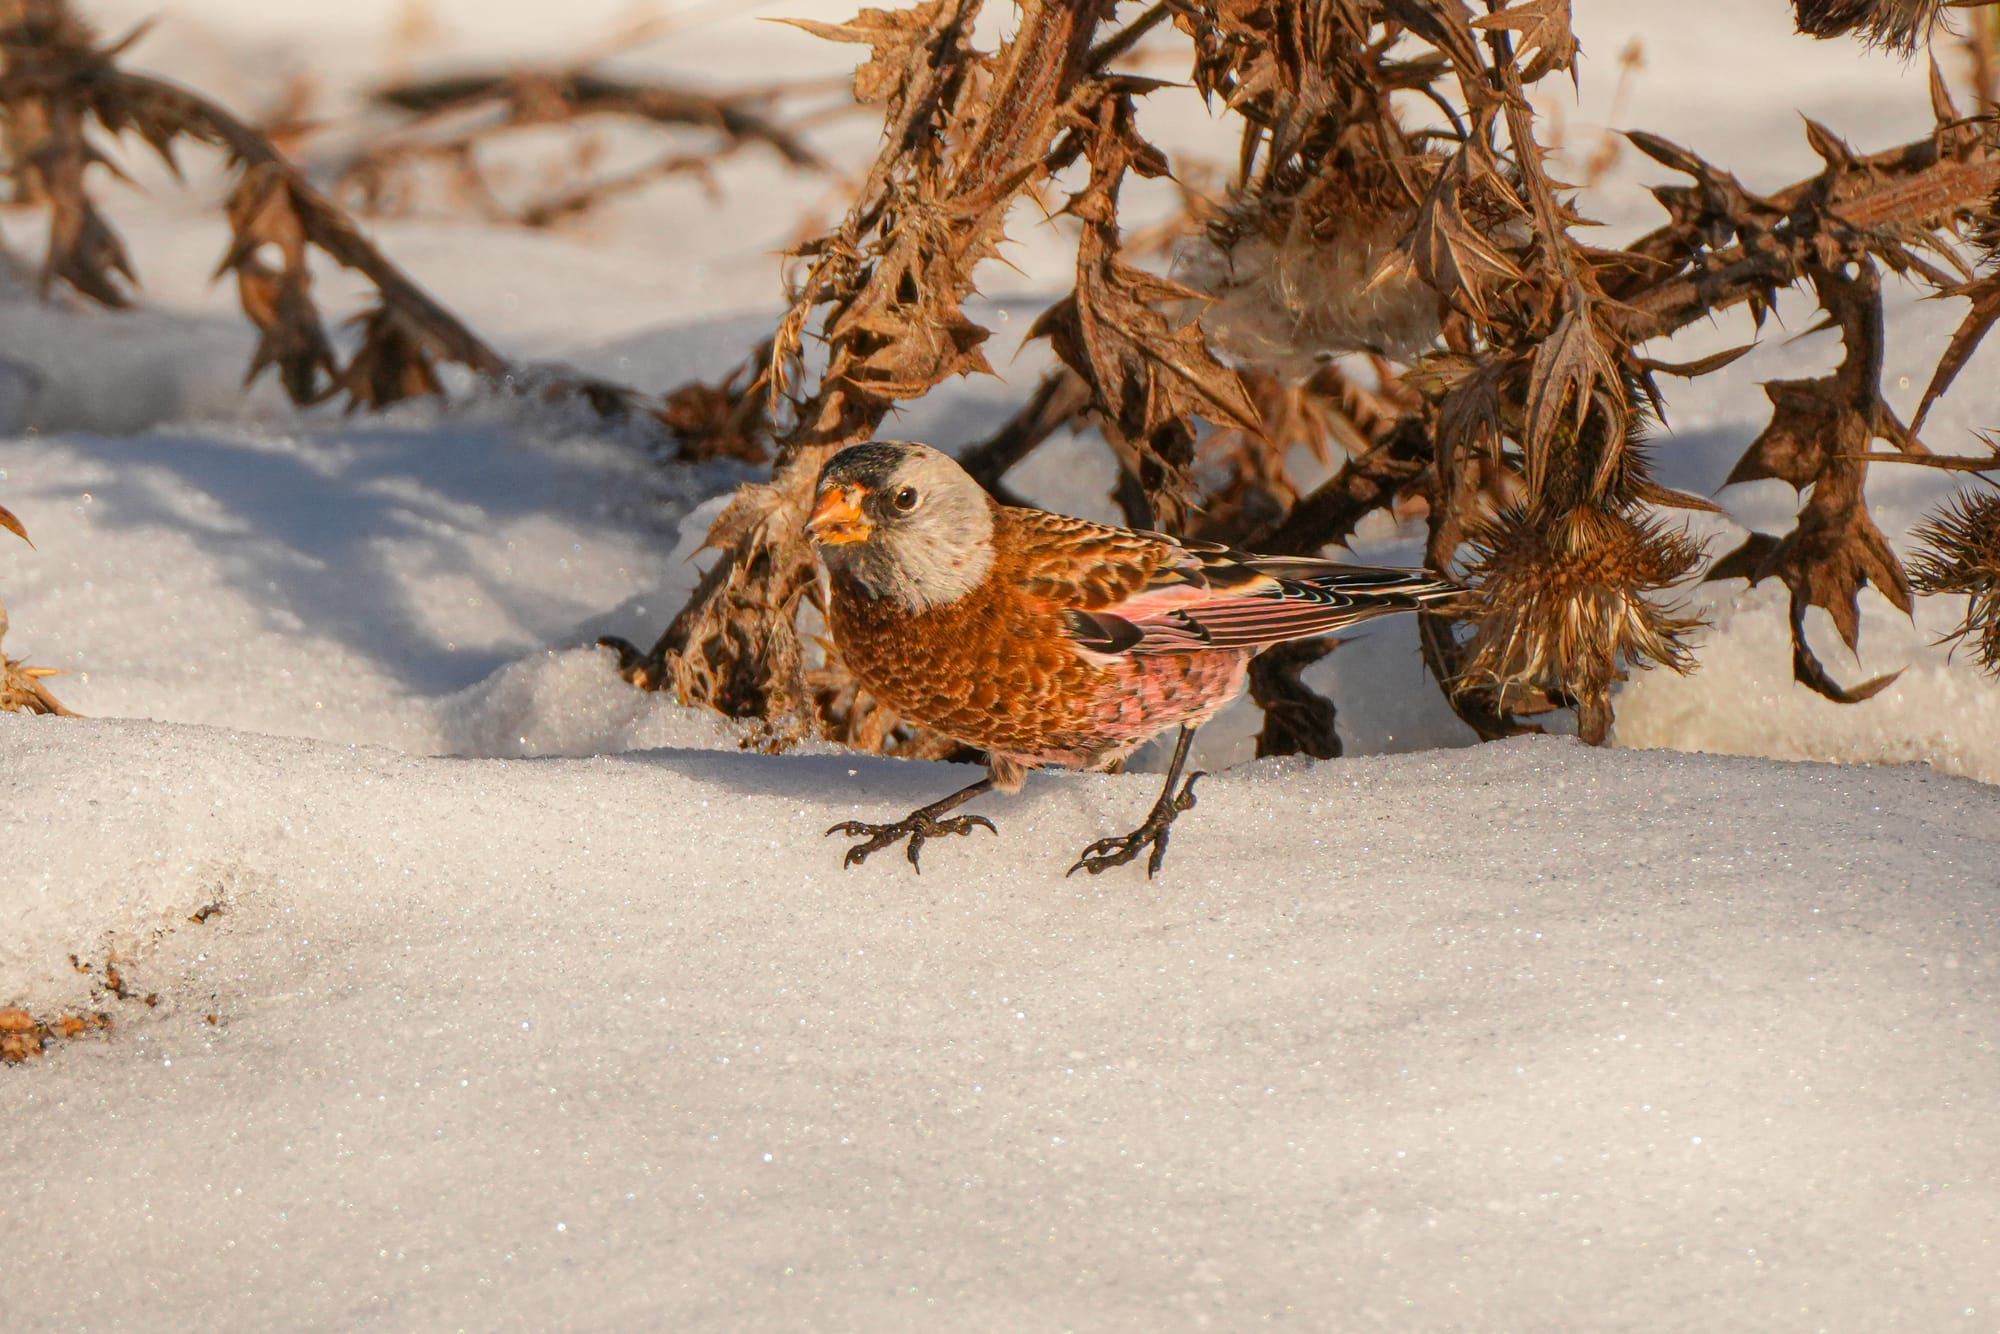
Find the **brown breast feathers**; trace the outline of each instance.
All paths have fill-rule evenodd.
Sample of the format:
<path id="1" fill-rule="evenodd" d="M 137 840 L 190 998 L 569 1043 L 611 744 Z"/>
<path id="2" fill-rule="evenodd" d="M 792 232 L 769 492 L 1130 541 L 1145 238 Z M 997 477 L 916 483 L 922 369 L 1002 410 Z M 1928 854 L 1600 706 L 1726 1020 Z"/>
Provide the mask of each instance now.
<path id="1" fill-rule="evenodd" d="M 1074 615 L 1115 607 L 1150 585 L 1174 579 L 1187 554 L 1168 540 L 1036 511 L 995 506 L 994 567 L 980 586 L 957 602 L 914 614 L 892 602 L 873 600 L 844 580 L 834 579 L 828 619 L 839 654 L 862 686 L 907 719 L 982 749 L 1032 762 L 1083 766 L 1118 757 L 1165 727 L 1211 713 L 1241 689 L 1247 653 L 1219 652 L 1139 657 L 1079 651 Z"/>

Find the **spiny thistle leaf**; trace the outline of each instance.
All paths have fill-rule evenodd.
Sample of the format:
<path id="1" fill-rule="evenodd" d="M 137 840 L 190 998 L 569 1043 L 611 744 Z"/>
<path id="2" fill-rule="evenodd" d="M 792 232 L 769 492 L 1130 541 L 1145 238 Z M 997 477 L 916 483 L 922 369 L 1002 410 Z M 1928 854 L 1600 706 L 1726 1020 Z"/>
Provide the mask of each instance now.
<path id="1" fill-rule="evenodd" d="M 1479 320 L 1491 319 L 1490 304 L 1501 293 L 1527 279 L 1521 267 L 1493 238 L 1503 232 L 1488 218 L 1475 225 L 1463 207 L 1467 195 L 1484 184 L 1488 198 L 1512 198 L 1489 187 L 1496 168 L 1477 139 L 1448 160 L 1417 213 L 1407 246 L 1418 272 L 1443 297 Z"/>
<path id="2" fill-rule="evenodd" d="M 1617 462 L 1617 451 L 1625 436 L 1629 411 L 1625 387 L 1609 340 L 1594 318 L 1593 304 L 1585 299 L 1569 306 L 1552 335 L 1533 351 L 1527 388 L 1527 418 L 1523 443 L 1528 490 L 1539 497 L 1549 490 L 1552 479 L 1560 480 L 1565 489 L 1582 487 L 1556 499 L 1558 504 L 1574 503 L 1600 495 Z M 1593 438 L 1602 441 L 1595 459 L 1558 459 L 1556 453 Z"/>
<path id="3" fill-rule="evenodd" d="M 774 21 L 793 26 L 829 41 L 866 44 L 871 48 L 871 58 L 855 69 L 853 89 L 856 100 L 863 103 L 887 103 L 901 95 L 921 50 L 936 38 L 936 22 L 943 7 L 941 0 L 927 0 L 903 10 L 863 9 L 855 18 L 839 24 L 798 18 L 779 18 Z"/>
<path id="4" fill-rule="evenodd" d="M 253 381 L 268 368 L 276 367 L 289 397 L 296 403 L 311 403 L 322 395 L 322 379 L 332 380 L 340 370 L 311 294 L 312 279 L 307 260 L 308 238 L 283 173 L 264 166 L 247 168 L 229 198 L 228 210 L 233 230 L 232 243 L 216 272 L 235 272 L 243 311 L 262 334 L 244 380 Z M 272 267 L 265 256 L 276 256 L 281 267 Z"/>
<path id="5" fill-rule="evenodd" d="M 0 506 L 0 527 L 13 533 L 31 546 L 33 545 L 22 522 L 9 510 L 5 506 Z"/>
<path id="6" fill-rule="evenodd" d="M 1474 19 L 1470 26 L 1479 30 L 1504 30 L 1516 33 L 1520 55 L 1535 54 L 1521 70 L 1520 79 L 1525 84 L 1532 84 L 1553 70 L 1569 70 L 1574 78 L 1578 44 L 1572 29 L 1570 0 L 1520 0 L 1508 8 Z"/>
<path id="7" fill-rule="evenodd" d="M 1649 358 L 1638 358 L 1637 365 L 1646 372 L 1691 379 L 1711 373 L 1733 363 L 1756 348 L 1758 344 L 1754 342 L 1726 349 L 1688 362 L 1672 362 Z"/>
<path id="8" fill-rule="evenodd" d="M 1767 382 L 1763 387 L 1774 408 L 1771 421 L 1746 450 L 1726 479 L 1725 486 L 1766 479 L 1782 480 L 1801 491 L 1817 480 L 1826 466 L 1828 444 L 1837 436 L 1844 409 L 1832 393 L 1836 383 L 1831 376 L 1818 379 L 1798 381 L 1784 380 Z"/>
<path id="9" fill-rule="evenodd" d="M 1968 298 L 1971 308 L 1953 335 L 1928 384 L 1911 425 L 1911 432 L 1920 430 L 1934 404 L 1948 389 L 1970 359 L 1971 355 L 2000 317 L 2000 270 L 1939 295 Z"/>
<path id="10" fill-rule="evenodd" d="M 411 398 L 434 396 L 442 392 L 426 330 L 395 308 L 383 303 L 356 317 L 351 323 L 361 330 L 361 341 L 335 385 L 349 396 L 350 408 L 376 409 Z"/>
<path id="11" fill-rule="evenodd" d="M 1814 605 L 1827 611 L 1849 652 L 1859 650 L 1859 592 L 1869 584 L 1905 615 L 1913 610 L 1910 579 L 1867 510 L 1861 495 L 1863 463 L 1849 452 L 1834 452 L 1790 535 L 1753 534 L 1742 547 L 1713 564 L 1708 579 L 1744 578 L 1753 585 L 1775 575 L 1791 589 L 1790 612 L 1795 679 L 1837 703 L 1857 703 L 1878 693 L 1896 679 L 1893 673 L 1852 688 L 1841 687 L 1826 670 L 1806 639 L 1805 616 Z"/>

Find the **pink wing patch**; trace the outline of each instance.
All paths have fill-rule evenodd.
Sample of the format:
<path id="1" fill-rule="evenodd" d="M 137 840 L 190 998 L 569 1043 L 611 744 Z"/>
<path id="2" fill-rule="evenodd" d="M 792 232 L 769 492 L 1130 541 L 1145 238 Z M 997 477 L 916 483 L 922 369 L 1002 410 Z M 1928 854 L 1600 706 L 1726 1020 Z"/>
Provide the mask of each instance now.
<path id="1" fill-rule="evenodd" d="M 1284 642 L 1326 634 L 1378 615 L 1411 610 L 1459 596 L 1457 587 L 1425 572 L 1345 566 L 1319 561 L 1271 560 L 1202 551 L 1194 578 L 1153 585 L 1118 604 L 1089 612 L 1070 612 L 1071 633 L 1083 649 L 1102 654 L 1184 654 L 1212 650 L 1255 650 Z"/>

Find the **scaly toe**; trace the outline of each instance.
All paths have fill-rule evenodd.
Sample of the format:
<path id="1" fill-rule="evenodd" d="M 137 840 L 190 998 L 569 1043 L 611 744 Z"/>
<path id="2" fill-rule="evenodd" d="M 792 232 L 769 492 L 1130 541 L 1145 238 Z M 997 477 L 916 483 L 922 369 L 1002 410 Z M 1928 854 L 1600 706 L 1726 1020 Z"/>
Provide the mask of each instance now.
<path id="1" fill-rule="evenodd" d="M 912 866 L 921 875 L 920 851 L 929 839 L 952 835 L 968 835 L 973 828 L 983 827 L 997 835 L 997 828 L 989 818 L 976 815 L 957 816 L 940 820 L 918 815 L 896 822 L 879 824 L 852 820 L 840 822 L 827 830 L 827 836 L 840 834 L 852 837 L 866 836 L 866 841 L 851 847 L 844 856 L 842 869 L 863 864 L 868 856 L 906 839 L 906 856 Z"/>
<path id="2" fill-rule="evenodd" d="M 1194 790 L 1197 780 L 1210 776 L 1206 771 L 1196 771 L 1187 777 L 1173 804 L 1174 813 L 1183 813 L 1194 808 L 1197 803 L 1197 799 Z"/>

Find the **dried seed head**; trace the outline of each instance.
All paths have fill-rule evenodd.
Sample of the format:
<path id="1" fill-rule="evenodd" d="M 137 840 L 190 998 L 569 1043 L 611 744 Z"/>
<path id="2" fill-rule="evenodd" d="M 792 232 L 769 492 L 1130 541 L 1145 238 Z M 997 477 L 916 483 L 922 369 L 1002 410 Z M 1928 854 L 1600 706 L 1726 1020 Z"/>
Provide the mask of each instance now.
<path id="1" fill-rule="evenodd" d="M 1912 52 L 1927 36 L 1944 5 L 1943 0 L 1793 0 L 1798 31 L 1823 39 L 1844 35 L 1859 30 L 1867 44 L 1882 46 L 1907 54 Z"/>
<path id="2" fill-rule="evenodd" d="M 1514 508 L 1485 521 L 1473 535 L 1466 577 L 1478 587 L 1478 629 L 1457 689 L 1496 688 L 1504 699 L 1527 690 L 1576 701 L 1585 740 L 1601 742 L 1610 722 L 1609 689 L 1629 669 L 1663 665 L 1685 673 L 1696 664 L 1684 638 L 1703 621 L 1656 603 L 1647 595 L 1686 578 L 1701 562 L 1702 548 L 1683 531 L 1618 510 L 1589 504 L 1555 516 Z"/>
<path id="3" fill-rule="evenodd" d="M 1177 277 L 1213 300 L 1200 317 L 1212 344 L 1231 357 L 1300 381 L 1333 356 L 1373 351 L 1402 361 L 1429 347 L 1441 328 L 1441 303 L 1398 245 L 1413 221 L 1413 211 L 1375 207 L 1345 192 L 1336 205 L 1323 193 L 1307 198 L 1251 194 L 1242 199 L 1178 256 Z"/>
<path id="4" fill-rule="evenodd" d="M 2000 268 L 2000 191 L 1985 200 L 1984 206 L 1971 217 L 1970 240 L 1988 269 Z"/>
<path id="5" fill-rule="evenodd" d="M 1922 545 L 1910 562 L 1912 584 L 1921 594 L 1965 594 L 1970 601 L 1961 624 L 1945 638 L 1950 641 L 1971 641 L 1983 671 L 2000 676 L 2000 492 L 1975 495 L 1960 495 L 1943 507 L 1914 534 Z"/>
<path id="6" fill-rule="evenodd" d="M 0 652 L 0 711 L 70 716 L 69 711 L 54 697 L 43 683 L 45 678 L 55 674 L 51 669 L 29 666 Z"/>

